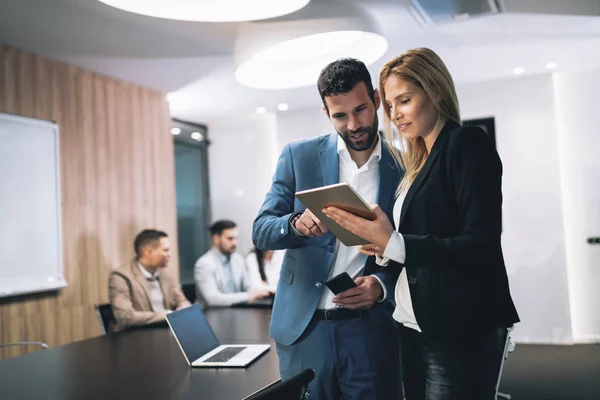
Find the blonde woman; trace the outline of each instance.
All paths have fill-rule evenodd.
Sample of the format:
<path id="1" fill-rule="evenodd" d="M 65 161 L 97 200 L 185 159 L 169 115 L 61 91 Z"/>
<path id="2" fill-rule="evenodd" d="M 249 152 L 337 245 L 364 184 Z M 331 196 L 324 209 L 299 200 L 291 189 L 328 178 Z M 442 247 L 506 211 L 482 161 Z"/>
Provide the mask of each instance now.
<path id="1" fill-rule="evenodd" d="M 389 143 L 403 143 L 402 150 L 392 149 L 396 160 L 406 171 L 398 189 L 392 216 L 375 207 L 378 219 L 369 221 L 333 207 L 324 210 L 329 216 L 372 244 L 361 248 L 364 253 L 377 255 L 378 265 L 402 270 L 395 289 L 396 308 L 393 317 L 401 324 L 402 356 L 406 400 L 493 400 L 508 327 L 519 321 L 510 293 L 501 246 L 501 186 L 502 164 L 490 140 L 481 128 L 461 126 L 458 102 L 452 78 L 439 56 L 430 49 L 419 48 L 410 50 L 388 62 L 381 71 L 379 83 L 381 96 L 384 101 L 386 136 Z"/>

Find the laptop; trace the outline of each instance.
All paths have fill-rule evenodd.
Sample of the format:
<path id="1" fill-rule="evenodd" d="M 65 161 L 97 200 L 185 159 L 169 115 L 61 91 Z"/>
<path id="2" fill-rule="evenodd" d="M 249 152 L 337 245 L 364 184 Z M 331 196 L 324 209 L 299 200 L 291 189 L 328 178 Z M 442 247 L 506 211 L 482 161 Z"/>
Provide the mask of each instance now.
<path id="1" fill-rule="evenodd" d="M 178 344 L 189 364 L 193 367 L 246 367 L 261 355 L 270 349 L 270 345 L 222 345 L 217 338 L 197 303 L 191 306 L 168 314 L 167 319 L 168 324 Z"/>

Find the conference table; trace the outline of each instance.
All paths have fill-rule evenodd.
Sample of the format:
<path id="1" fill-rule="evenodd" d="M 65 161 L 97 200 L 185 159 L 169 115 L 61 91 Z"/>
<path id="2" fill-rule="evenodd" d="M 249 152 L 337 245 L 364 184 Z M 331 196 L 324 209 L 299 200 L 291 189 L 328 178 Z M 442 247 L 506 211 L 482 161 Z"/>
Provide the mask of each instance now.
<path id="1" fill-rule="evenodd" d="M 247 368 L 225 369 L 190 368 L 169 329 L 165 326 L 120 332 L 90 339 L 6 360 L 0 360 L 0 400 L 59 399 L 63 400 L 114 399 L 195 399 L 239 400 L 280 378 L 274 342 L 267 338 L 271 310 L 247 308 L 206 309 L 205 315 L 222 344 L 271 344 L 271 349 Z"/>

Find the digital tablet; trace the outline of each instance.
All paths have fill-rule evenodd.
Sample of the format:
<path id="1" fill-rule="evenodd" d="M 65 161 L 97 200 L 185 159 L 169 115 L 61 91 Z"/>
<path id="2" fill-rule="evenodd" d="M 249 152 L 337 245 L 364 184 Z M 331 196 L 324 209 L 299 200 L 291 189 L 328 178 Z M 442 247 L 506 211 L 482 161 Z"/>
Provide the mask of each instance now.
<path id="1" fill-rule="evenodd" d="M 343 209 L 358 216 L 371 220 L 376 220 L 376 215 L 372 209 L 351 186 L 346 183 L 340 183 L 298 192 L 297 191 L 296 196 L 344 245 L 349 246 L 368 244 L 368 242 L 339 225 L 327 217 L 322 213 L 322 209 L 331 206 Z"/>

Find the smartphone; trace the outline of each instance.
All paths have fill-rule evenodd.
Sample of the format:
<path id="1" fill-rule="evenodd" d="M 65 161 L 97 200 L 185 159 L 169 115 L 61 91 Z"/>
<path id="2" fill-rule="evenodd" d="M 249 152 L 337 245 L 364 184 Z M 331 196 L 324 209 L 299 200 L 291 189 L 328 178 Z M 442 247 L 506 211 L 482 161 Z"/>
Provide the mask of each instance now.
<path id="1" fill-rule="evenodd" d="M 325 282 L 325 285 L 336 295 L 340 293 L 349 289 L 357 286 L 353 279 L 345 272 L 344 272 L 336 276 Z"/>

